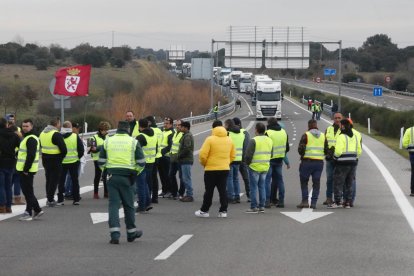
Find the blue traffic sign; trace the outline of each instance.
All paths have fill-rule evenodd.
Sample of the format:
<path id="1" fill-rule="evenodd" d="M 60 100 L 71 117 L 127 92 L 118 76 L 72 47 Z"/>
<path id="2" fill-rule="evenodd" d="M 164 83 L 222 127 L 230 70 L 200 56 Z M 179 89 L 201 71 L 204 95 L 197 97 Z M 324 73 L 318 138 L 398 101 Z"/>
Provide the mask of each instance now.
<path id="1" fill-rule="evenodd" d="M 382 96 L 383 92 L 383 88 L 381 87 L 374 87 L 373 90 L 373 96 Z"/>
<path id="2" fill-rule="evenodd" d="M 324 75 L 327 76 L 332 76 L 336 75 L 336 69 L 332 69 L 329 68 L 325 69 L 324 70 Z"/>

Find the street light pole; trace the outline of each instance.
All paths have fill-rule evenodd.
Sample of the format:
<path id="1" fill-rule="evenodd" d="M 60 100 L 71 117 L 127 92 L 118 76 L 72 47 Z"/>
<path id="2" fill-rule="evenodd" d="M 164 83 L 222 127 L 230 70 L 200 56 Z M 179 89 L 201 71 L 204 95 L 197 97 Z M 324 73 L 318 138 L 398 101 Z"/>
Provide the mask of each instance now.
<path id="1" fill-rule="evenodd" d="M 214 55 L 214 43 L 215 43 L 214 39 L 212 39 L 211 46 L 211 66 L 210 79 L 211 83 L 210 92 L 210 101 L 211 111 L 213 108 L 213 85 L 214 87 L 213 78 L 213 73 Z"/>
<path id="2" fill-rule="evenodd" d="M 338 112 L 341 112 L 341 96 L 342 78 L 342 40 L 340 40 L 339 43 L 339 60 L 338 77 Z"/>

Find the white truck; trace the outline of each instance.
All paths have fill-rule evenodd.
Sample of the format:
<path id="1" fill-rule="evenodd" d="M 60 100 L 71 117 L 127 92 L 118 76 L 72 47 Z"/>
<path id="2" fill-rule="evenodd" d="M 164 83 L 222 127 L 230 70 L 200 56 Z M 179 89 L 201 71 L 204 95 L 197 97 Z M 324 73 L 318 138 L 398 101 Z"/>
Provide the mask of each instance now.
<path id="1" fill-rule="evenodd" d="M 243 72 L 241 71 L 232 71 L 230 74 L 230 89 L 236 89 L 238 88 L 238 84 L 239 80 L 240 77 Z"/>
<path id="2" fill-rule="evenodd" d="M 232 69 L 230 68 L 221 68 L 220 70 L 219 68 L 217 72 L 218 76 L 218 80 L 220 85 L 224 85 L 225 86 L 224 80 L 226 77 L 227 76 L 232 72 Z"/>
<path id="3" fill-rule="evenodd" d="M 281 97 L 282 92 L 281 89 L 282 85 L 280 80 L 273 80 L 271 81 L 260 81 L 256 83 L 256 92 L 254 96 L 256 105 L 256 119 L 261 119 L 265 118 L 274 117 L 280 120 L 282 114 L 281 110 L 282 96 Z"/>
<path id="4" fill-rule="evenodd" d="M 242 73 L 239 79 L 238 90 L 239 93 L 244 93 L 249 94 L 253 91 L 252 82 L 252 73 Z"/>

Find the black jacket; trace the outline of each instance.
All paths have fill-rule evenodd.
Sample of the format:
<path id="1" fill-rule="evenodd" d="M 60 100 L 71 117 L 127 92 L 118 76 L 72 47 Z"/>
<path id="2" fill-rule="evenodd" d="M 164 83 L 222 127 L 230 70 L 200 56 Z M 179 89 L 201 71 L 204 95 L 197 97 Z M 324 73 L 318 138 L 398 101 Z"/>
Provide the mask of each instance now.
<path id="1" fill-rule="evenodd" d="M 12 169 L 15 168 L 17 159 L 16 156 L 16 148 L 18 148 L 20 144 L 20 138 L 14 132 L 14 131 L 8 128 L 4 128 L 0 129 L 0 168 Z"/>

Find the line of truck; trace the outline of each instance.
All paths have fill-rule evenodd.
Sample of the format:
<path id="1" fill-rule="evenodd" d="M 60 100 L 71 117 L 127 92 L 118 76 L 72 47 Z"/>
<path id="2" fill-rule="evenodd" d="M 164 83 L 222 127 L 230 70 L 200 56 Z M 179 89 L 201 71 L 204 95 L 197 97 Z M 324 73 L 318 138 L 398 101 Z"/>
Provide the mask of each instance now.
<path id="1" fill-rule="evenodd" d="M 214 78 L 217 83 L 224 86 L 228 86 L 232 89 L 237 89 L 238 93 L 245 93 L 251 96 L 252 105 L 256 107 L 256 119 L 264 119 L 274 117 L 281 121 L 282 113 L 282 89 L 281 80 L 273 80 L 267 75 L 258 74 L 254 75 L 253 73 L 240 71 L 229 68 L 214 67 Z"/>

